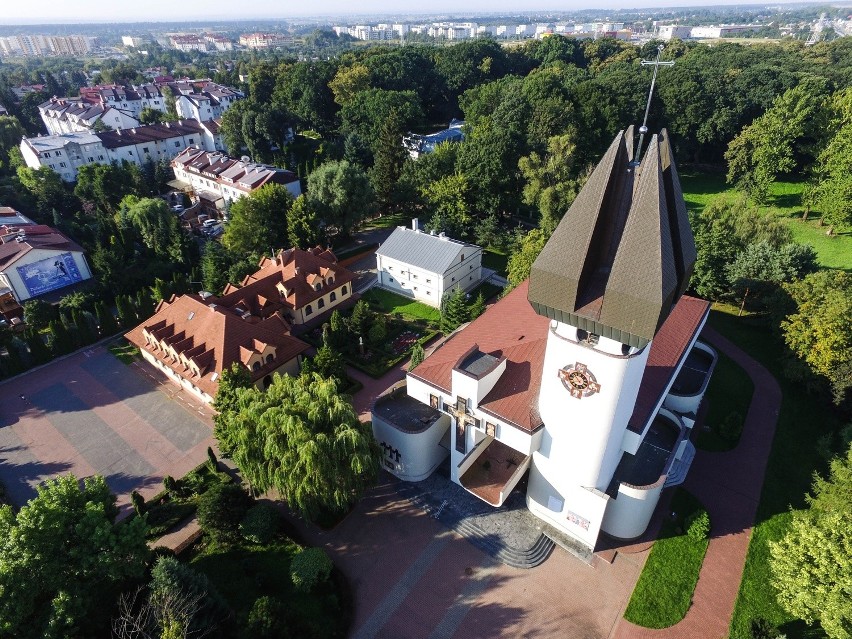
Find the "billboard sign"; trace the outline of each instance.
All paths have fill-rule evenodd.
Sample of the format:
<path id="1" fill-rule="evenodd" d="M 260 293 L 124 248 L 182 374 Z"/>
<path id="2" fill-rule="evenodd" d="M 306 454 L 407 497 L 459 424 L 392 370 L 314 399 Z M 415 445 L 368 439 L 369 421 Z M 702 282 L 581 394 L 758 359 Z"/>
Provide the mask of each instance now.
<path id="1" fill-rule="evenodd" d="M 71 253 L 67 252 L 24 265 L 16 267 L 19 275 L 28 291 L 33 297 L 79 282 L 83 279 Z"/>

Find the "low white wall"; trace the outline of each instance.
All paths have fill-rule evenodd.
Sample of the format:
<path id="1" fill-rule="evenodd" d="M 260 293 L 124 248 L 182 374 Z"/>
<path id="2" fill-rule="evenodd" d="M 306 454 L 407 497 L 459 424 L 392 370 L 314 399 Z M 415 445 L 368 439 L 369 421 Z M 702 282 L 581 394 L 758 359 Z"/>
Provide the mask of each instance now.
<path id="1" fill-rule="evenodd" d="M 443 415 L 427 429 L 418 433 L 404 432 L 391 425 L 373 412 L 372 417 L 373 436 L 378 443 L 387 445 L 382 449 L 384 454 L 382 463 L 384 468 L 399 478 L 408 481 L 419 481 L 427 478 L 448 455 L 448 450 L 438 445 L 450 425 L 450 417 Z M 399 452 L 399 462 L 394 452 Z"/>
<path id="2" fill-rule="evenodd" d="M 680 395 L 672 392 L 667 395 L 664 401 L 664 406 L 669 409 L 678 413 L 685 414 L 697 414 L 701 402 L 706 392 L 706 390 L 715 367 L 718 357 L 714 349 L 699 341 L 696 341 L 693 348 L 704 352 L 712 356 L 713 360 L 708 371 L 705 379 L 699 391 L 691 395 Z"/>
<path id="3" fill-rule="evenodd" d="M 664 486 L 665 479 L 661 478 L 657 483 L 650 487 L 644 488 L 637 488 L 621 483 L 616 499 L 610 500 L 605 512 L 601 529 L 606 533 L 614 537 L 622 539 L 631 539 L 641 536 L 646 530 L 655 509 Z"/>

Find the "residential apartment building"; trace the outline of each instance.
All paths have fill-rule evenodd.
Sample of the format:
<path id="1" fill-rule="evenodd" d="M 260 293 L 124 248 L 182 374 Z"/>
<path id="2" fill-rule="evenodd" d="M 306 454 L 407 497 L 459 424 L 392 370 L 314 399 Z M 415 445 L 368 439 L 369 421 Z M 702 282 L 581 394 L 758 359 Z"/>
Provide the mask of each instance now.
<path id="1" fill-rule="evenodd" d="M 242 34 L 239 40 L 239 44 L 244 47 L 251 49 L 269 49 L 293 43 L 293 35 L 276 33 L 267 33 L 255 32 L 257 33 Z"/>
<path id="2" fill-rule="evenodd" d="M 124 86 L 118 85 L 101 85 L 81 89 L 81 99 L 90 104 L 112 107 L 128 113 L 137 119 L 145 108 L 152 109 L 163 112 L 167 111 L 167 87 L 175 100 L 175 109 L 179 118 L 184 119 L 208 120 L 217 119 L 238 100 L 244 97 L 243 93 L 207 79 L 189 79 L 175 80 L 169 76 L 157 78 L 150 84 Z"/>
<path id="3" fill-rule="evenodd" d="M 175 49 L 186 52 L 197 51 L 207 51 L 207 43 L 204 38 L 198 35 L 171 35 L 168 41 L 170 46 Z"/>
<path id="4" fill-rule="evenodd" d="M 155 161 L 170 160 L 190 146 L 199 146 L 212 152 L 223 149 L 218 123 L 183 120 L 176 122 L 94 133 L 86 131 L 23 139 L 19 147 L 27 166 L 35 169 L 45 166 L 56 172 L 66 182 L 76 181 L 78 168 L 87 164 L 107 164 L 124 161 L 140 165 L 149 160 Z"/>
<path id="5" fill-rule="evenodd" d="M 98 122 L 111 129 L 135 127 L 141 124 L 131 112 L 101 104 L 92 104 L 80 99 L 58 98 L 54 97 L 38 106 L 41 118 L 50 135 L 60 135 L 66 133 L 91 131 Z"/>
<path id="6" fill-rule="evenodd" d="M 295 198 L 302 193 L 299 179 L 295 173 L 284 169 L 233 158 L 221 152 L 212 152 L 194 147 L 184 149 L 173 159 L 172 164 L 176 180 L 192 190 L 213 213 L 226 209 L 228 201 L 234 201 L 270 183 L 282 184 Z"/>
<path id="7" fill-rule="evenodd" d="M 60 56 L 81 56 L 90 52 L 96 47 L 96 38 L 87 36 L 77 35 L 58 36 L 50 35 L 16 35 L 18 36 L 0 37 L 0 57 L 31 57 Z"/>

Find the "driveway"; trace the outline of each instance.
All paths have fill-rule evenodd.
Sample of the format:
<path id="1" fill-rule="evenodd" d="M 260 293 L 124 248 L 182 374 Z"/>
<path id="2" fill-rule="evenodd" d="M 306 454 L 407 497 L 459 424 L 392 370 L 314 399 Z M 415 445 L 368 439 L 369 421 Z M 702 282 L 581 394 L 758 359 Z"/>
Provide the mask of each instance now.
<path id="1" fill-rule="evenodd" d="M 103 345 L 72 355 L 0 385 L 0 477 L 12 502 L 20 506 L 35 495 L 35 487 L 48 478 L 71 473 L 80 478 L 101 473 L 117 497 L 122 513 L 130 512 L 130 493 L 137 489 L 146 499 L 161 491 L 163 475 L 180 477 L 205 460 L 207 447 L 215 444 L 212 434 L 212 411 L 160 377 L 156 371 L 142 362 L 127 366 L 117 359 Z"/>

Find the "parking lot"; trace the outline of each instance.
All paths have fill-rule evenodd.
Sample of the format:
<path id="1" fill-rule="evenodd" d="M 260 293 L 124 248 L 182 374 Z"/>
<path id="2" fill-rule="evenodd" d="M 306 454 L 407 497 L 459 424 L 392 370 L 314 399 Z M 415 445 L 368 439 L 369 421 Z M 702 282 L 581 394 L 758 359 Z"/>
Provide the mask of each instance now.
<path id="1" fill-rule="evenodd" d="M 48 478 L 69 473 L 81 478 L 96 474 L 104 474 L 123 512 L 129 512 L 130 492 L 137 490 L 147 498 L 161 491 L 163 475 L 179 477 L 206 459 L 207 446 L 214 445 L 211 410 L 163 378 L 153 368 L 142 362 L 126 365 L 117 359 L 102 345 L 73 355 L 0 385 L 0 478 L 12 502 L 19 506 L 35 495 L 35 487 Z"/>

